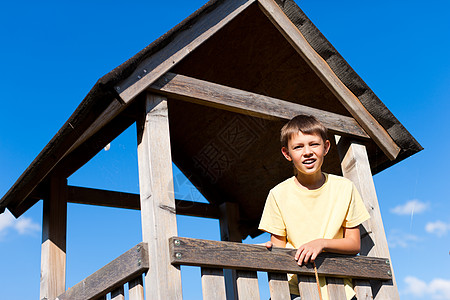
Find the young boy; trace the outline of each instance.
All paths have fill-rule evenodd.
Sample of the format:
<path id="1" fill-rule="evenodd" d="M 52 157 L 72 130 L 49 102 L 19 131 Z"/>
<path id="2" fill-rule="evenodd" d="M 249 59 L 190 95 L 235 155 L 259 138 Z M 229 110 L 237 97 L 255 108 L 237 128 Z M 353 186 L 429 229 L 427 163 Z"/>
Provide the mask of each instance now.
<path id="1" fill-rule="evenodd" d="M 370 217 L 364 205 L 360 196 L 352 182 L 342 177 L 323 173 L 321 170 L 324 159 L 330 148 L 330 142 L 327 138 L 327 129 L 317 120 L 311 116 L 299 115 L 290 120 L 281 130 L 281 152 L 287 160 L 292 162 L 295 168 L 296 175 L 280 183 L 271 190 L 268 196 L 260 223 L 259 229 L 271 233 L 271 240 L 265 244 L 269 249 L 273 246 L 294 248 L 298 249 L 295 256 L 299 266 L 314 261 L 318 254 L 324 251 L 345 254 L 357 254 L 360 250 L 360 234 L 359 225 Z M 289 275 L 289 285 L 292 298 L 299 294 L 296 275 Z M 325 277 L 319 277 L 319 282 L 323 299 L 328 299 Z M 352 288 L 351 281 L 345 279 L 347 299 L 351 299 L 355 294 Z"/>

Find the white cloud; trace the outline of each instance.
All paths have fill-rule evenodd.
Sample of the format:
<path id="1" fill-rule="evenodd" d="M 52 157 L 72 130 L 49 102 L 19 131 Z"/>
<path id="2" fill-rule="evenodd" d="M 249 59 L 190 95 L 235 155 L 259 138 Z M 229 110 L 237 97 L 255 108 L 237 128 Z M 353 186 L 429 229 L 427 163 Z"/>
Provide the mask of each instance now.
<path id="1" fill-rule="evenodd" d="M 439 221 L 433 222 L 426 223 L 425 230 L 429 233 L 435 234 L 440 237 L 445 235 L 449 230 L 450 232 L 450 224 L 437 220 Z"/>
<path id="2" fill-rule="evenodd" d="M 407 248 L 411 246 L 411 244 L 416 244 L 416 243 L 421 241 L 421 240 L 418 236 L 411 234 L 406 234 L 402 232 L 397 230 L 394 230 L 389 234 L 388 239 L 388 244 L 390 248 L 397 248 L 395 247 Z"/>
<path id="3" fill-rule="evenodd" d="M 2 214 L 0 214 L 0 238 L 5 236 L 10 229 L 14 230 L 21 235 L 26 234 L 31 234 L 39 231 L 41 227 L 30 218 L 24 217 L 23 216 L 18 219 L 14 219 L 16 218 L 7 210 Z"/>
<path id="4" fill-rule="evenodd" d="M 439 278 L 434 278 L 431 282 L 427 283 L 424 281 L 412 276 L 408 276 L 403 280 L 406 284 L 406 288 L 401 292 L 404 294 L 410 295 L 414 297 L 419 297 L 426 296 L 427 299 L 450 299 L 450 280 Z"/>
<path id="5" fill-rule="evenodd" d="M 425 211 L 429 208 L 429 204 L 416 199 L 409 201 L 402 205 L 399 205 L 395 207 L 390 210 L 392 214 L 393 213 L 399 215 L 411 215 L 421 213 Z"/>

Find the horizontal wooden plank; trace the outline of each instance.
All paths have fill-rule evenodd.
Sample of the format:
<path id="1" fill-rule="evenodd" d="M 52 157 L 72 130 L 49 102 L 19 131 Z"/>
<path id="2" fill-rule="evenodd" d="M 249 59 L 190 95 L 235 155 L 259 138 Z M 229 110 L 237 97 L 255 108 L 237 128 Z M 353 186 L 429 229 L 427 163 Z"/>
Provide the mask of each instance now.
<path id="1" fill-rule="evenodd" d="M 144 273 L 149 269 L 148 252 L 148 248 L 146 243 L 140 243 L 111 262 L 96 272 L 63 293 L 56 299 L 63 300 L 67 299 L 76 300 L 84 300 L 95 299 L 111 291 Z"/>
<path id="2" fill-rule="evenodd" d="M 140 198 L 139 194 L 120 192 L 89 188 L 74 186 L 68 186 L 68 202 L 73 203 L 94 205 L 130 209 L 140 210 Z M 219 210 L 216 206 L 206 203 L 182 200 L 176 199 L 176 214 L 183 215 L 219 219 Z"/>
<path id="3" fill-rule="evenodd" d="M 306 114 L 315 116 L 318 119 L 329 129 L 336 133 L 343 135 L 347 135 L 365 138 L 369 137 L 358 123 L 353 118 L 325 111 L 294 103 L 270 97 L 241 90 L 173 73 L 167 73 L 149 88 L 154 92 L 161 93 L 173 99 L 183 100 L 204 105 L 231 111 L 264 118 L 271 118 L 290 119 L 299 114 Z"/>
<path id="4" fill-rule="evenodd" d="M 275 247 L 269 251 L 265 246 L 236 243 L 205 240 L 188 238 L 173 237 L 169 240 L 171 259 L 172 264 L 197 266 L 215 268 L 223 268 L 284 273 L 292 273 L 308 275 L 314 275 L 314 269 L 312 265 L 302 266 L 298 266 L 294 258 L 295 249 L 279 248 Z M 391 279 L 390 265 L 386 263 L 386 259 L 360 256 L 350 256 L 327 253 L 322 253 L 316 259 L 316 266 L 320 275 L 333 277 L 349 277 L 357 279 L 368 279 L 387 280 Z"/>

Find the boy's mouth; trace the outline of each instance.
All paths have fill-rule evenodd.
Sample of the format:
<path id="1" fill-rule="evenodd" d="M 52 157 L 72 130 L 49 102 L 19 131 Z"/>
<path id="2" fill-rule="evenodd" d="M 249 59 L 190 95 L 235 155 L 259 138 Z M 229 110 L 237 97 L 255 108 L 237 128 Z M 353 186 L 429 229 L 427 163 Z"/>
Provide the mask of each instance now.
<path id="1" fill-rule="evenodd" d="M 302 162 L 303 164 L 308 166 L 309 165 L 315 164 L 313 163 L 317 160 L 315 159 L 307 159 Z"/>

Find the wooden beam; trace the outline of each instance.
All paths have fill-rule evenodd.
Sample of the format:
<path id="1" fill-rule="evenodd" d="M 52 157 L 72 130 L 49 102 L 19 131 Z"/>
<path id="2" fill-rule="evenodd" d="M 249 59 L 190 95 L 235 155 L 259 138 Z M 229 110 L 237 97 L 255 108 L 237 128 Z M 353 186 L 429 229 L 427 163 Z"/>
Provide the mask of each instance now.
<path id="1" fill-rule="evenodd" d="M 137 125 L 139 181 L 141 205 L 141 217 L 143 241 L 147 243 L 150 249 L 149 258 L 152 270 L 145 275 L 146 299 L 181 299 L 182 294 L 181 287 L 181 278 L 179 266 L 173 266 L 170 262 L 168 238 L 177 234 L 171 152 L 168 113 L 167 100 L 159 96 L 148 94 L 145 103 L 145 112 Z"/>
<path id="2" fill-rule="evenodd" d="M 306 266 L 299 266 L 294 258 L 296 249 L 279 248 L 275 247 L 270 251 L 264 246 L 229 242 L 202 240 L 189 238 L 173 237 L 169 240 L 171 260 L 172 264 L 179 265 L 188 265 L 215 268 L 227 268 L 243 270 L 272 272 L 301 274 L 314 276 L 314 268 L 310 264 Z M 356 256 L 349 256 L 327 253 L 322 253 L 316 259 L 316 263 L 319 275 L 325 276 L 346 278 L 344 277 L 386 280 L 390 280 L 391 276 L 389 275 L 390 267 L 384 258 L 379 258 Z"/>
<path id="3" fill-rule="evenodd" d="M 221 240 L 224 241 L 238 242 L 242 242 L 242 236 L 239 229 L 239 204 L 230 202 L 224 202 L 219 207 L 219 221 Z M 227 299 L 238 299 L 238 292 L 237 281 L 238 275 L 236 270 L 224 269 L 224 278 L 225 282 Z M 241 280 L 240 284 L 241 286 L 241 290 L 245 290 L 245 280 Z"/>
<path id="4" fill-rule="evenodd" d="M 201 271 L 202 291 L 203 299 L 209 299 L 226 300 L 227 298 L 225 288 L 225 284 L 223 274 L 223 269 L 216 269 L 202 268 Z"/>
<path id="5" fill-rule="evenodd" d="M 295 25 L 288 18 L 274 0 L 258 0 L 259 5 L 263 11 L 280 32 L 301 56 L 333 93 L 364 129 L 375 142 L 379 146 L 389 159 L 394 160 L 400 152 L 400 149 L 387 132 L 367 110 L 358 99 L 342 82 L 332 70 L 324 59 L 315 51 Z"/>
<path id="6" fill-rule="evenodd" d="M 162 75 L 168 71 L 175 65 L 191 52 L 201 45 L 209 38 L 226 25 L 256 0 L 230 0 L 220 2 L 212 9 L 206 12 L 200 17 L 190 26 L 176 34 L 171 41 L 161 49 L 146 59 L 138 65 L 133 73 L 114 87 L 122 99 L 127 103 L 143 91 Z"/>
<path id="7" fill-rule="evenodd" d="M 290 102 L 233 88 L 173 73 L 167 73 L 150 87 L 150 91 L 161 93 L 173 99 L 183 100 L 208 106 L 263 118 L 282 119 L 290 119 L 299 114 L 304 114 L 313 115 L 324 124 L 327 128 L 336 133 L 364 138 L 370 138 L 357 122 L 353 118 L 321 110 Z"/>
<path id="8" fill-rule="evenodd" d="M 345 138 L 340 138 L 338 144 L 338 149 L 341 160 L 342 171 L 345 178 L 349 178 L 354 183 L 362 198 L 371 217 L 369 220 L 363 223 L 364 231 L 361 241 L 361 254 L 373 257 L 386 257 L 390 262 L 390 256 L 388 246 L 374 184 L 367 152 L 365 146 L 356 142 L 353 142 Z M 399 296 L 392 269 L 392 278 L 389 282 L 372 286 L 372 291 L 374 295 L 374 299 L 399 299 Z"/>
<path id="9" fill-rule="evenodd" d="M 130 209 L 140 210 L 140 195 L 138 194 L 120 192 L 73 186 L 68 186 L 68 202 L 73 203 L 93 205 L 112 207 Z M 189 216 L 209 218 L 219 219 L 219 210 L 216 206 L 206 203 L 182 200 L 175 199 L 175 206 L 176 214 Z"/>
<path id="10" fill-rule="evenodd" d="M 146 243 L 140 243 L 100 269 L 60 295 L 58 297 L 59 300 L 85 300 L 96 299 L 110 292 L 141 275 L 149 269 L 148 251 L 148 247 Z"/>
<path id="11" fill-rule="evenodd" d="M 50 188 L 49 197 L 44 199 L 41 256 L 40 299 L 53 299 L 65 291 L 66 275 L 66 238 L 67 216 L 67 180 L 58 176 L 52 176 L 50 180 Z"/>

